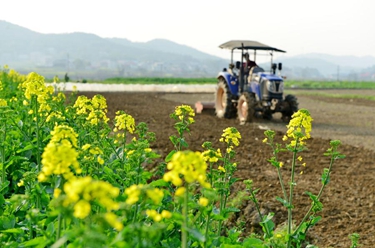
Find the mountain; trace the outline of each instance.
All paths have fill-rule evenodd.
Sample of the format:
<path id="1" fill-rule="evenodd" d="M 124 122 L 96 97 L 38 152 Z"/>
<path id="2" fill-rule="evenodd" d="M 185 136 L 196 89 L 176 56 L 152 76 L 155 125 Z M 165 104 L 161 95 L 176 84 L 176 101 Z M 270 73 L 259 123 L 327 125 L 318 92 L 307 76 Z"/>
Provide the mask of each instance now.
<path id="1" fill-rule="evenodd" d="M 127 39 L 115 38 L 103 38 L 94 34 L 80 32 L 60 34 L 42 34 L 8 22 L 0 20 L 0 66 L 7 64 L 12 68 L 22 73 L 27 73 L 31 71 L 36 71 L 46 77 L 51 78 L 57 74 L 61 79 L 67 72 L 72 80 L 93 79 L 102 79 L 112 77 L 215 77 L 221 69 L 228 66 L 230 55 L 225 59 L 208 54 L 188 46 L 163 39 L 156 39 L 146 42 L 133 42 Z M 375 57 L 337 56 L 315 53 L 291 57 L 281 56 L 275 62 L 283 62 L 283 72 L 289 79 L 324 79 L 375 80 Z M 269 69 L 269 64 L 261 64 L 265 68 Z"/>
<path id="2" fill-rule="evenodd" d="M 302 79 L 306 77 L 313 79 L 335 79 L 339 78 L 349 80 L 371 80 L 375 79 L 375 71 L 372 73 L 367 73 L 368 70 L 371 70 L 371 66 L 375 66 L 375 57 L 369 56 L 360 57 L 352 56 L 338 56 L 316 53 L 312 53 L 308 54 L 305 54 L 292 57 L 282 56 L 278 58 L 285 65 L 285 69 L 288 70 L 292 77 Z M 312 75 L 307 75 L 309 70 L 317 72 Z M 365 76 L 362 79 L 361 76 Z"/>
<path id="3" fill-rule="evenodd" d="M 57 74 L 68 73 L 79 78 L 103 79 L 107 77 L 126 76 L 164 76 L 195 77 L 212 77 L 228 62 L 224 59 L 204 53 L 188 46 L 161 39 L 157 39 L 144 43 L 130 41 L 126 39 L 114 38 L 102 38 L 94 34 L 82 33 L 54 34 L 41 34 L 4 21 L 0 21 L 0 65 L 8 64 L 12 68 L 22 72 L 28 72 L 34 69 L 47 77 L 52 77 Z"/>

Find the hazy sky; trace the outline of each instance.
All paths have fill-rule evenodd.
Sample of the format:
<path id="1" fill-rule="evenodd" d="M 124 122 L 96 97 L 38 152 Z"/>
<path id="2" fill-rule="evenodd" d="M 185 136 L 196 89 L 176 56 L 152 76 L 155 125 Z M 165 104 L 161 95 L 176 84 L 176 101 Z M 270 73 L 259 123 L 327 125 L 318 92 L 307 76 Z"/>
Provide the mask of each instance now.
<path id="1" fill-rule="evenodd" d="M 41 33 L 62 33 L 81 32 L 92 33 L 102 37 L 113 37 L 124 38 L 138 42 L 144 42 L 157 38 L 166 39 L 195 48 L 204 52 L 225 58 L 229 58 L 229 51 L 218 48 L 220 44 L 233 39 L 255 40 L 286 51 L 288 56 L 292 56 L 306 53 L 325 53 L 334 55 L 375 56 L 375 0 L 315 0 L 311 1 L 295 0 L 194 0 L 108 0 L 104 1 L 68 0 L 0 0 L 0 20 L 4 20 Z"/>

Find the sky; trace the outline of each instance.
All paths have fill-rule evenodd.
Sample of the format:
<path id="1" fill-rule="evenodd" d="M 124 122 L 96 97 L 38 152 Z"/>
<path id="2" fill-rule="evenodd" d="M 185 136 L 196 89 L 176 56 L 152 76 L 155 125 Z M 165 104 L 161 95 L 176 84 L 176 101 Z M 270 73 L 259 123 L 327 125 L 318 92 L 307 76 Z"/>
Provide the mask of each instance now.
<path id="1" fill-rule="evenodd" d="M 287 51 L 286 56 L 293 56 L 310 53 L 321 53 L 334 55 L 375 56 L 375 0 L 316 0 L 312 1 L 294 0 L 194 0 L 110 0 L 102 1 L 90 0 L 0 0 L 0 19 L 40 33 L 63 33 L 82 32 L 95 34 L 104 38 L 125 38 L 134 42 L 145 42 L 155 39 L 165 39 L 197 49 L 203 52 L 229 59 L 230 52 L 219 48 L 219 45 L 230 40 L 253 40 Z"/>

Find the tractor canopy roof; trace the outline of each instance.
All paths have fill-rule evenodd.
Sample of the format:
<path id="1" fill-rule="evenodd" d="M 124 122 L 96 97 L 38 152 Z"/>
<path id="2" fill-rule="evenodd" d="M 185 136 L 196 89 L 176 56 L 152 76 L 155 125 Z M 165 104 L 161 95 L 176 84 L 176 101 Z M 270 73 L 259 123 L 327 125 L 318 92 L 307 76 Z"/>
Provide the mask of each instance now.
<path id="1" fill-rule="evenodd" d="M 285 53 L 286 51 L 281 50 L 274 47 L 271 47 L 269 46 L 256 41 L 244 40 L 231 40 L 219 46 L 220 48 L 224 49 L 228 49 L 232 50 L 237 49 L 245 49 L 250 50 L 248 49 L 255 50 L 264 50 L 281 52 Z"/>

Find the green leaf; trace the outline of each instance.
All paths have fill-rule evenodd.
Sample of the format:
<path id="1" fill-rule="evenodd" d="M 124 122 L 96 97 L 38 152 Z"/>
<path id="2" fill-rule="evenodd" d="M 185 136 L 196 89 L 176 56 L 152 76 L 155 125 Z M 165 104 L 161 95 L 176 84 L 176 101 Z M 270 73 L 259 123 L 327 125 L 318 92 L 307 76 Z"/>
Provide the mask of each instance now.
<path id="1" fill-rule="evenodd" d="M 25 242 L 21 244 L 23 245 L 21 246 L 25 246 L 26 247 L 39 245 L 46 242 L 47 241 L 45 237 L 37 237 L 33 239 Z"/>
<path id="2" fill-rule="evenodd" d="M 162 179 L 157 179 L 159 180 L 152 181 L 149 185 L 153 187 L 166 187 L 170 184 Z"/>
<path id="3" fill-rule="evenodd" d="M 314 225 L 322 219 L 322 217 L 320 216 L 318 216 L 314 218 L 310 221 L 310 225 Z"/>
<path id="4" fill-rule="evenodd" d="M 224 211 L 229 213 L 230 212 L 240 212 L 240 209 L 233 207 L 229 207 L 224 210 Z"/>
<path id="5" fill-rule="evenodd" d="M 55 229 L 54 224 L 53 222 L 50 222 L 47 227 L 47 230 L 46 230 L 49 235 L 51 236 L 55 233 Z"/>
<path id="6" fill-rule="evenodd" d="M 170 162 L 172 157 L 177 151 L 176 150 L 172 150 L 167 156 L 165 159 L 166 162 Z"/>
<path id="7" fill-rule="evenodd" d="M 63 236 L 63 237 L 56 241 L 51 247 L 52 248 L 59 248 L 63 246 L 67 241 L 67 237 Z"/>
<path id="8" fill-rule="evenodd" d="M 187 148 L 188 147 L 188 143 L 182 138 L 180 139 L 180 143 L 183 147 Z"/>
<path id="9" fill-rule="evenodd" d="M 2 205 L 6 202 L 5 201 L 3 194 L 0 194 L 0 205 Z"/>
<path id="10" fill-rule="evenodd" d="M 277 201 L 281 202 L 284 206 L 288 208 L 289 204 L 288 201 L 282 198 L 277 196 L 276 199 Z"/>
<path id="11" fill-rule="evenodd" d="M 23 233 L 23 230 L 19 228 L 9 228 L 11 229 L 1 230 L 0 232 L 5 233 L 9 233 L 18 234 L 16 233 L 20 234 Z"/>
<path id="12" fill-rule="evenodd" d="M 255 238 L 248 238 L 244 240 L 243 245 L 242 247 L 257 248 L 266 248 L 267 246 L 263 244 L 263 241 L 259 239 Z"/>
<path id="13" fill-rule="evenodd" d="M 30 144 L 26 146 L 22 149 L 16 151 L 16 153 L 20 153 L 26 151 L 34 149 L 36 146 L 32 144 Z"/>
<path id="14" fill-rule="evenodd" d="M 201 234 L 199 230 L 191 228 L 187 228 L 187 232 L 199 241 L 201 242 L 205 242 L 205 240 L 206 240 L 204 235 L 202 233 Z"/>
<path id="15" fill-rule="evenodd" d="M 178 143 L 178 138 L 176 136 L 172 135 L 169 137 L 169 138 L 173 144 L 174 145 L 176 146 Z"/>
<path id="16" fill-rule="evenodd" d="M 272 220 L 273 216 L 274 218 L 274 213 L 270 213 L 265 217 L 263 217 L 263 221 L 259 223 L 261 225 L 264 232 L 265 233 L 271 236 L 268 237 L 272 237 L 272 231 L 274 230 L 275 226 L 274 222 Z"/>

